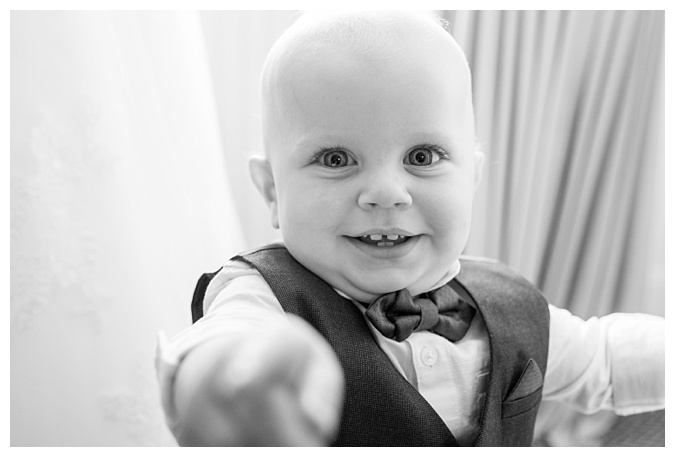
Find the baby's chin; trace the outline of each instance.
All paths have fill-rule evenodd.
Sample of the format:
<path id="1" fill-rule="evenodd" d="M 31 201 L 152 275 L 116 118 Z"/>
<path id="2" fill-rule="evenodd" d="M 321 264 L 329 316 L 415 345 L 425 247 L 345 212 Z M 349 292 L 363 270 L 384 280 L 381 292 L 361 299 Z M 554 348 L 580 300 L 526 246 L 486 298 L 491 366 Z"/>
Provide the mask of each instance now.
<path id="1" fill-rule="evenodd" d="M 306 268 L 322 279 L 332 287 L 347 297 L 363 303 L 370 303 L 380 296 L 406 288 L 413 296 L 432 290 L 443 276 L 444 272 L 440 274 L 435 274 L 438 269 L 427 268 L 423 269 L 405 268 L 401 269 L 397 268 L 379 272 L 369 271 L 345 271 L 339 264 L 319 262 L 309 256 L 303 256 L 303 251 L 295 254 L 289 249 L 293 256 Z"/>
<path id="2" fill-rule="evenodd" d="M 414 296 L 430 290 L 434 284 L 426 284 L 422 281 L 411 283 L 409 281 L 391 280 L 385 280 L 375 281 L 375 283 L 365 284 L 359 281 L 345 281 L 338 284 L 334 284 L 333 287 L 349 297 L 363 303 L 370 303 L 379 297 L 383 295 L 403 289 L 407 289 Z"/>

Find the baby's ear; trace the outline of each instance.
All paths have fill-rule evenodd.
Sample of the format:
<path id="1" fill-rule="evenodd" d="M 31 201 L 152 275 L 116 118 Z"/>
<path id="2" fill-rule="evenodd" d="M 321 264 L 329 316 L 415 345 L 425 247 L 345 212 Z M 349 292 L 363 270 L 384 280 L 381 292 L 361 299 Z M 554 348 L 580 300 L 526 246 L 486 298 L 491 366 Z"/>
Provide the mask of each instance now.
<path id="1" fill-rule="evenodd" d="M 485 156 L 484 152 L 479 148 L 477 147 L 475 151 L 474 161 L 474 188 L 477 188 L 481 180 L 484 162 Z"/>
<path id="2" fill-rule="evenodd" d="M 270 210 L 271 222 L 273 227 L 279 229 L 278 216 L 278 209 L 276 191 L 274 179 L 270 162 L 267 158 L 258 156 L 250 157 L 249 164 L 250 175 L 255 185 L 267 204 Z"/>

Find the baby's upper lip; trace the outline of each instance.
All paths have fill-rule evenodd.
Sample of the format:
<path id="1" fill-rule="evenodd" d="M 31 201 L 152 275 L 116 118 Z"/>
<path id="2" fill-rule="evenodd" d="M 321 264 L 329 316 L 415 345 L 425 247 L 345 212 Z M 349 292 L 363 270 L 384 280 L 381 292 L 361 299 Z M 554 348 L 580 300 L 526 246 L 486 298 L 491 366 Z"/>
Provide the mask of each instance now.
<path id="1" fill-rule="evenodd" d="M 385 236 L 390 235 L 411 236 L 415 236 L 415 234 L 407 230 L 399 228 L 393 227 L 395 228 L 378 228 L 368 229 L 357 233 L 351 236 L 355 238 L 368 236 L 371 235 L 381 235 Z"/>

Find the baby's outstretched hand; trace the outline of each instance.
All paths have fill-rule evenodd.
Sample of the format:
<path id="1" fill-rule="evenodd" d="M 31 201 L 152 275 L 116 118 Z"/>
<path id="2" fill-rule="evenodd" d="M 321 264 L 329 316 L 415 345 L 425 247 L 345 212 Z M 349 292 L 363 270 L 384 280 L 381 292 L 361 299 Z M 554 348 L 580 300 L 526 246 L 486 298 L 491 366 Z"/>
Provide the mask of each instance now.
<path id="1" fill-rule="evenodd" d="M 321 335 L 303 320 L 289 315 L 289 325 L 271 325 L 257 330 L 227 350 L 222 362 L 215 364 L 203 381 L 201 391 L 185 408 L 184 420 L 195 421 L 181 441 L 182 445 L 249 446 L 318 446 L 330 444 L 337 431 L 342 405 L 344 382 L 341 367 L 333 351 Z"/>

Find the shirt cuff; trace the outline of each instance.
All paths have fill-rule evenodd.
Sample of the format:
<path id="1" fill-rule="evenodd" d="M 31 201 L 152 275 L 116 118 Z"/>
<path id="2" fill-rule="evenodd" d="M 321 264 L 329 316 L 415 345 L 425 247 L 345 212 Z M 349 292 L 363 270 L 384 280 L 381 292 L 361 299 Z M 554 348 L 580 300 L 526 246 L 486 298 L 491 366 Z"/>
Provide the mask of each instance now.
<path id="1" fill-rule="evenodd" d="M 621 415 L 637 414 L 665 408 L 665 318 L 643 314 L 617 314 L 612 316 L 612 321 L 608 328 L 608 340 L 612 342 L 609 346 L 612 368 L 613 401 L 615 413 Z"/>

